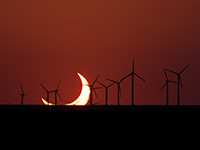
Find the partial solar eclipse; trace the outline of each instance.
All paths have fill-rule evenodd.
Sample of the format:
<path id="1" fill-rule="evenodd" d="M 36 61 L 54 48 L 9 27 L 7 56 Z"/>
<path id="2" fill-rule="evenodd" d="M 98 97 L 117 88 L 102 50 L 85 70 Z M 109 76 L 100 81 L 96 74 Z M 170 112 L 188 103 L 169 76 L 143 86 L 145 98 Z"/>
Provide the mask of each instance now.
<path id="1" fill-rule="evenodd" d="M 65 105 L 86 105 L 88 103 L 90 95 L 90 89 L 89 84 L 85 77 L 84 77 L 79 73 L 77 73 L 81 81 L 82 85 L 82 89 L 80 94 L 78 98 L 75 100 L 73 102 L 64 104 Z M 42 102 L 46 105 L 56 105 L 53 103 L 49 103 L 43 98 L 41 98 Z"/>

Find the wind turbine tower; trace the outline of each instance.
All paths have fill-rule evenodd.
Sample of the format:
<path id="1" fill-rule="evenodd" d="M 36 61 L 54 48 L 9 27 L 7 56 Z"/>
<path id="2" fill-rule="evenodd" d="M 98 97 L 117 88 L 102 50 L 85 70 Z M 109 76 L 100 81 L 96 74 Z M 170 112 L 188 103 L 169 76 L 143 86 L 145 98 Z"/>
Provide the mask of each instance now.
<path id="1" fill-rule="evenodd" d="M 107 86 L 102 83 L 98 81 L 97 82 L 102 85 L 105 89 L 105 105 L 109 104 L 108 103 L 108 88 L 112 86 L 114 84 L 116 84 L 114 82 L 111 84 Z"/>

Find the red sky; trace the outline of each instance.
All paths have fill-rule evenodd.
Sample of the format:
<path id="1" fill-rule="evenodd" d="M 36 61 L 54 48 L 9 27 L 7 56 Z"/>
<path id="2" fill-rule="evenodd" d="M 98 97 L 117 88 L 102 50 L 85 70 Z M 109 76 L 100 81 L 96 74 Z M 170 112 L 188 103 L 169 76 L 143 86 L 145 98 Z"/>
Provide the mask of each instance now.
<path id="1" fill-rule="evenodd" d="M 158 92 L 164 83 L 165 79 L 162 66 L 175 71 L 179 71 L 190 63 L 190 67 L 182 74 L 183 86 L 181 93 L 181 104 L 188 105 L 188 104 L 199 105 L 200 101 L 199 95 L 200 89 L 200 72 L 199 68 L 200 60 L 200 0 L 175 0 L 171 1 L 167 0 L 100 0 L 50 0 L 46 1 L 36 0 L 0 0 L 0 67 L 1 71 L 0 78 L 0 104 L 7 104 L 11 102 L 14 104 L 20 104 L 20 82 L 22 82 L 25 93 L 29 95 L 23 99 L 25 104 L 41 104 L 40 96 L 46 97 L 46 92 L 40 87 L 40 82 L 44 84 L 49 90 L 53 90 L 61 79 L 60 93 L 64 100 L 71 101 L 78 96 L 81 89 L 80 82 L 76 72 L 83 74 L 88 80 L 91 83 L 98 74 L 102 74 L 98 80 L 108 85 L 110 83 L 104 79 L 107 77 L 117 81 L 130 72 L 132 57 L 135 57 L 135 71 L 147 81 L 145 84 L 136 78 L 135 89 L 135 104 L 157 105 L 165 104 L 165 90 L 160 93 Z M 131 104 L 130 78 L 121 83 L 123 96 L 121 100 L 121 104 Z M 116 86 L 112 86 L 109 92 L 109 104 L 116 104 Z M 176 104 L 176 86 L 171 84 L 169 104 Z M 100 104 L 104 104 L 104 90 L 98 90 L 99 98 L 94 100 L 96 102 L 101 101 Z M 170 79 L 175 80 L 175 76 L 169 73 Z"/>

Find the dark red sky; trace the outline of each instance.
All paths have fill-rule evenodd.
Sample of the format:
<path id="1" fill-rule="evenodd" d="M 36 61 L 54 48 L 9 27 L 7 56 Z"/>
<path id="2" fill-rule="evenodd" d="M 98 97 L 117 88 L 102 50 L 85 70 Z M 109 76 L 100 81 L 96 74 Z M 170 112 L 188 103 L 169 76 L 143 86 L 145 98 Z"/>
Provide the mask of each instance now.
<path id="1" fill-rule="evenodd" d="M 62 80 L 60 88 L 63 99 L 71 101 L 78 96 L 81 88 L 79 79 L 76 72 L 83 74 L 88 80 L 91 83 L 98 74 L 101 74 L 99 80 L 108 84 L 109 82 L 105 80 L 105 76 L 117 80 L 130 73 L 132 57 L 135 56 L 135 71 L 148 82 L 144 83 L 137 79 L 135 85 L 135 104 L 165 104 L 165 91 L 158 92 L 165 80 L 162 67 L 165 67 L 175 71 L 179 71 L 190 62 L 191 65 L 182 75 L 184 89 L 181 92 L 181 104 L 200 104 L 199 92 L 200 92 L 200 28 L 200 0 L 150 0 L 90 0 L 50 0 L 46 1 L 36 0 L 0 0 L 0 67 L 1 71 L 0 78 L 0 104 L 7 104 L 12 101 L 14 105 L 20 103 L 20 88 L 19 83 L 22 82 L 25 91 L 29 96 L 25 97 L 25 104 L 42 104 L 40 100 L 41 96 L 46 97 L 46 94 L 39 84 L 41 82 L 50 90 L 56 88 L 58 81 Z M 122 83 L 122 91 L 123 93 L 122 104 L 130 104 L 130 78 Z M 116 104 L 116 85 L 109 90 L 109 104 Z M 170 104 L 176 104 L 176 86 L 171 84 L 170 95 Z M 104 90 L 98 90 L 99 99 L 95 99 L 95 102 L 100 101 L 104 102 Z M 174 75 L 169 75 L 172 80 L 176 79 Z"/>

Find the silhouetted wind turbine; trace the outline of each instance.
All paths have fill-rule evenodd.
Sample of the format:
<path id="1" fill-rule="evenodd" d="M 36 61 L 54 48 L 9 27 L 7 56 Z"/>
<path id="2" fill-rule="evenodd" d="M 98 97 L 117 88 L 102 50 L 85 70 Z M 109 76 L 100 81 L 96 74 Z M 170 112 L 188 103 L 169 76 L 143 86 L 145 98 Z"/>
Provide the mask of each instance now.
<path id="1" fill-rule="evenodd" d="M 21 105 L 23 105 L 23 99 L 26 94 L 24 92 L 22 85 L 22 83 L 20 83 L 21 91 L 23 93 L 19 94 L 21 95 Z"/>
<path id="2" fill-rule="evenodd" d="M 180 89 L 179 85 L 181 84 L 181 88 L 182 86 L 182 81 L 180 76 L 190 64 L 187 65 L 187 66 L 178 73 L 174 71 L 168 70 L 170 69 L 165 69 L 165 70 L 175 74 L 176 76 L 177 74 L 177 105 L 180 105 Z"/>
<path id="3" fill-rule="evenodd" d="M 133 107 L 134 103 L 134 75 L 140 79 L 144 82 L 146 82 L 144 79 L 137 74 L 135 73 L 134 68 L 134 58 L 133 56 L 132 65 L 132 72 L 128 75 L 126 76 L 131 76 L 132 81 L 131 82 L 131 91 L 132 89 L 131 98 L 131 104 Z"/>
<path id="4" fill-rule="evenodd" d="M 173 83 L 177 84 L 177 82 L 172 81 L 168 79 L 165 69 L 163 68 L 166 80 L 166 82 L 165 83 L 159 91 L 160 93 L 162 90 L 166 85 L 166 105 L 168 105 L 168 104 L 169 100 L 168 102 L 169 98 L 169 83 Z"/>
<path id="5" fill-rule="evenodd" d="M 48 91 L 46 87 L 45 89 L 45 86 L 40 83 L 40 84 L 46 92 L 47 94 L 47 101 L 49 105 L 49 94 L 55 91 Z"/>
<path id="6" fill-rule="evenodd" d="M 97 82 L 102 85 L 105 89 L 105 105 L 107 105 L 108 99 L 108 88 L 112 86 L 114 84 L 116 84 L 114 82 L 111 84 L 107 86 L 102 83 L 98 81 Z"/>
<path id="7" fill-rule="evenodd" d="M 99 74 L 96 78 L 91 85 L 86 85 L 90 87 L 90 92 L 91 90 L 90 95 L 90 105 L 93 105 L 93 90 L 95 94 L 97 98 L 98 98 L 97 94 L 95 90 L 95 89 L 99 89 L 103 87 L 94 87 L 94 85 L 99 77 L 101 75 Z"/>
<path id="8" fill-rule="evenodd" d="M 61 82 L 61 80 L 60 80 L 56 89 L 57 90 L 49 91 L 51 92 L 55 92 L 55 107 L 57 104 L 57 94 L 62 102 L 63 102 L 63 101 L 58 91 L 59 91 L 59 87 Z"/>
<path id="9" fill-rule="evenodd" d="M 128 75 L 123 78 L 118 82 L 119 81 L 115 81 L 111 79 L 107 78 L 106 79 L 112 82 L 114 83 L 112 84 L 117 84 L 117 88 L 118 86 L 117 91 L 117 105 L 120 105 L 120 97 L 122 97 L 122 95 L 120 83 L 125 79 L 130 76 L 130 74 Z"/>

